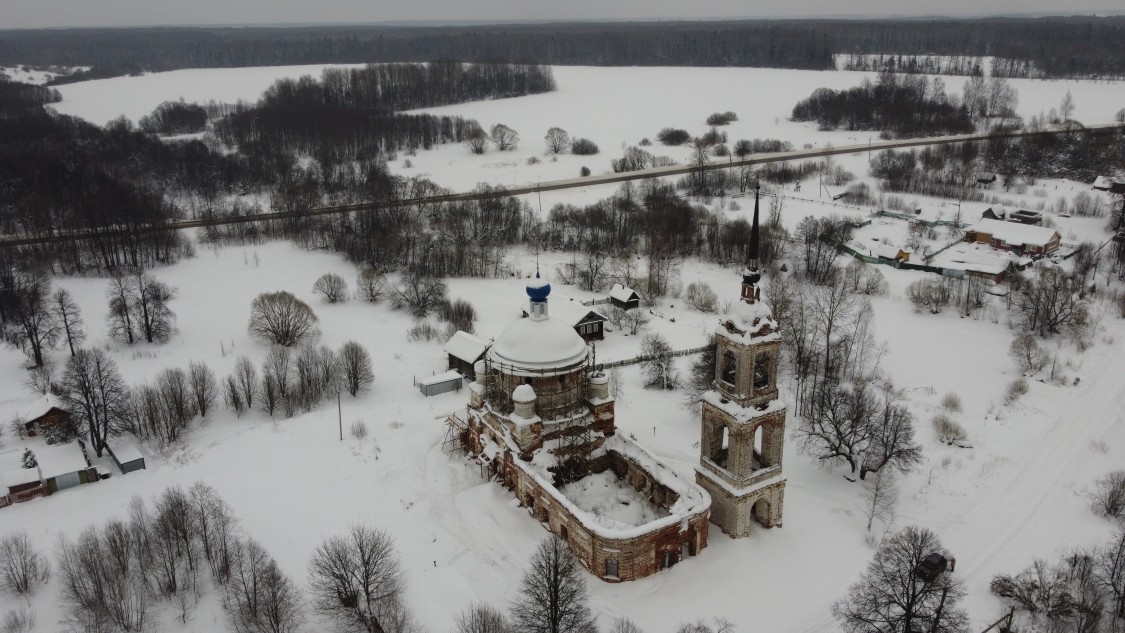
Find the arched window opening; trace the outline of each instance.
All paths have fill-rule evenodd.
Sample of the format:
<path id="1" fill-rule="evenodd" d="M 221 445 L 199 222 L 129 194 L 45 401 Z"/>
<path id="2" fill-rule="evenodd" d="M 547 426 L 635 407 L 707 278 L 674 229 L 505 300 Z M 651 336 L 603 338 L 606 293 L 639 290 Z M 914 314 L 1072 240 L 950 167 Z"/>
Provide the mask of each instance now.
<path id="1" fill-rule="evenodd" d="M 723 382 L 733 385 L 736 384 L 737 366 L 737 360 L 734 352 L 730 350 L 726 350 L 723 354 L 722 359 L 722 367 L 721 378 Z"/>
<path id="2" fill-rule="evenodd" d="M 754 379 L 753 386 L 755 390 L 761 390 L 769 388 L 771 384 L 770 375 L 770 359 L 768 355 L 760 355 L 756 358 L 754 372 Z"/>

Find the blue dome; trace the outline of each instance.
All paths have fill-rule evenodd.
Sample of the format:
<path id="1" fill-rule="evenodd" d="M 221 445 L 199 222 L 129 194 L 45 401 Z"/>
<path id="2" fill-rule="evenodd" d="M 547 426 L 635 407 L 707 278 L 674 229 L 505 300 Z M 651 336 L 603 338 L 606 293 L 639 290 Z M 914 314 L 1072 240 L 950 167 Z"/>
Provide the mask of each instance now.
<path id="1" fill-rule="evenodd" d="M 532 302 L 539 303 L 546 302 L 551 290 L 550 284 L 541 278 L 537 271 L 535 278 L 528 282 L 526 288 L 526 292 Z"/>

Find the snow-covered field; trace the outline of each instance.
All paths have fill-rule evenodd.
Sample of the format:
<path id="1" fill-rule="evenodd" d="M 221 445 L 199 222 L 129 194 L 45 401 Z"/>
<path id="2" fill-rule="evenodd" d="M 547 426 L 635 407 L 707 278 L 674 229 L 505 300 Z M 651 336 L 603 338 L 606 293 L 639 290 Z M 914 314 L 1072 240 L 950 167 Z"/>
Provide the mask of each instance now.
<path id="1" fill-rule="evenodd" d="M 481 481 L 478 465 L 442 453 L 442 414 L 465 407 L 466 392 L 422 398 L 413 380 L 446 369 L 440 344 L 407 341 L 412 319 L 381 304 L 322 305 L 310 291 L 314 280 L 329 271 L 353 281 L 356 269 L 336 255 L 273 244 L 200 249 L 196 257 L 152 274 L 179 289 L 172 303 L 180 330 L 166 346 L 112 344 L 103 331 L 105 279 L 59 278 L 74 295 L 90 328 L 90 344 L 108 349 L 130 384 L 150 379 L 159 369 L 203 359 L 222 377 L 242 353 L 259 362 L 269 350 L 246 334 L 250 300 L 260 292 L 286 288 L 311 304 L 321 320 L 322 343 L 334 348 L 352 338 L 368 347 L 376 364 L 376 384 L 369 394 L 342 400 L 343 427 L 362 419 L 371 431 L 366 440 L 338 439 L 336 408 L 328 404 L 288 420 L 216 411 L 179 448 L 161 455 L 146 447 L 149 469 L 0 510 L 0 530 L 26 529 L 40 548 L 53 551 L 60 535 L 74 536 L 87 525 L 124 515 L 131 495 L 152 496 L 167 486 L 207 481 L 230 503 L 247 533 L 257 538 L 300 585 L 313 547 L 355 521 L 385 528 L 395 536 L 408 576 L 408 600 L 428 631 L 448 631 L 458 612 L 475 600 L 503 607 L 511 600 L 527 558 L 546 533 L 501 487 Z M 998 319 L 916 314 L 902 292 L 918 273 L 881 267 L 891 290 L 874 300 L 876 340 L 887 345 L 879 366 L 908 394 L 925 456 L 922 464 L 901 483 L 898 523 L 930 526 L 958 558 L 974 630 L 993 622 L 1004 608 L 987 590 L 993 574 L 1017 571 L 1036 558 L 1103 539 L 1110 527 L 1089 513 L 1083 490 L 1095 478 L 1125 462 L 1124 322 L 1107 314 L 1092 348 L 1080 355 L 1069 343 L 1051 342 L 1078 385 L 1031 381 L 1030 392 L 1009 407 L 1000 395 L 1017 373 L 1006 353 L 1012 337 L 1003 305 L 997 304 Z M 741 119 L 727 129 L 731 139 L 776 136 L 799 145 L 849 142 L 848 133 L 823 133 L 785 120 L 795 101 L 820 86 L 840 88 L 856 84 L 864 74 L 737 69 L 557 68 L 558 93 L 433 109 L 514 127 L 524 139 L 518 152 L 475 156 L 456 145 L 397 159 L 396 172 L 424 173 L 452 189 L 574 176 L 582 164 L 602 172 L 621 149 L 670 125 L 701 133 L 708 113 L 733 109 Z M 595 611 L 603 624 L 625 614 L 647 631 L 662 633 L 697 617 L 726 616 L 743 631 L 812 632 L 836 630 L 828 611 L 869 560 L 860 486 L 812 462 L 789 440 L 784 455 L 788 489 L 783 526 L 734 541 L 713 528 L 708 549 L 681 565 L 641 581 L 615 585 L 588 580 Z M 135 120 L 166 99 L 251 99 L 275 77 L 305 72 L 297 68 L 186 71 L 62 86 L 59 110 L 103 122 L 124 114 Z M 681 407 L 682 393 L 645 391 L 637 367 L 622 369 L 617 424 L 688 478 L 698 460 L 698 415 Z M 1051 108 L 1071 89 L 1084 122 L 1110 121 L 1125 96 L 1122 84 L 1015 81 L 1024 115 Z M 469 299 L 480 313 L 477 334 L 493 338 L 517 315 L 524 289 L 517 279 L 451 279 L 449 296 Z M 651 324 L 678 349 L 700 345 L 716 320 L 665 298 Z M 0 350 L 0 422 L 33 405 L 21 355 L 7 347 Z M 959 393 L 972 449 L 943 446 L 932 437 L 929 421 L 946 392 Z M 600 144 L 602 155 L 543 159 L 542 133 L 555 125 Z M 723 299 L 737 298 L 739 278 L 734 270 L 688 261 L 681 281 L 707 280 Z M 166 631 L 215 631 L 225 626 L 213 598 L 203 602 L 185 626 L 166 614 L 160 625 Z M 787 199 L 782 220 L 791 228 L 807 215 L 841 211 L 806 187 L 805 200 Z M 57 630 L 58 579 L 32 600 L 40 632 Z M 633 356 L 639 339 L 614 332 L 597 348 L 600 361 Z M 1095 220 L 1057 218 L 1065 241 L 1096 238 L 1102 226 Z M 1089 189 L 1083 184 L 1051 181 L 1048 196 L 997 192 L 1028 204 Z M 544 210 L 555 202 L 585 203 L 612 193 L 604 189 L 544 194 Z M 13 467 L 25 444 L 5 434 L 0 452 L 0 473 Z M 534 270 L 533 253 L 512 253 L 513 268 L 525 276 Z M 594 296 L 557 283 L 552 303 Z M 849 170 L 864 177 L 866 155 L 840 158 Z M 547 252 L 540 257 L 547 274 L 570 256 Z M 895 235 L 902 225 L 873 223 L 875 237 Z M 953 212 L 936 200 L 921 200 L 931 214 Z M 649 148 L 683 160 L 684 148 Z M 0 596 L 0 614 L 21 602 Z M 67 359 L 60 349 L 51 356 L 57 368 Z"/>

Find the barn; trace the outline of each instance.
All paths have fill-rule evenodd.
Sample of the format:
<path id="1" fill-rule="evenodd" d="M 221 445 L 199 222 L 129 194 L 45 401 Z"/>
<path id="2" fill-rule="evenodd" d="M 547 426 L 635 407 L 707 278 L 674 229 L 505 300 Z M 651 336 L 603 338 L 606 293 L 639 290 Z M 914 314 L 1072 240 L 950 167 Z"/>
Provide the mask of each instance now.
<path id="1" fill-rule="evenodd" d="M 34 437 L 43 433 L 44 429 L 60 424 L 66 424 L 70 422 L 71 416 L 70 412 L 54 405 L 54 399 L 48 396 L 44 398 L 34 406 L 38 408 L 36 413 L 32 413 L 24 424 L 25 433 L 30 437 Z"/>
<path id="2" fill-rule="evenodd" d="M 136 471 L 146 469 L 146 463 L 143 455 L 134 441 L 124 438 L 118 438 L 113 441 L 112 445 L 107 446 L 108 450 L 113 461 L 123 475 Z"/>
<path id="3" fill-rule="evenodd" d="M 457 331 L 443 347 L 448 357 L 448 369 L 459 372 L 463 376 L 473 378 L 475 363 L 483 358 L 489 343 L 473 335 L 463 331 Z"/>
<path id="4" fill-rule="evenodd" d="M 997 249 L 1012 251 L 1035 257 L 1048 255 L 1058 250 L 1061 238 L 1057 231 L 1050 228 L 1021 223 L 987 219 L 983 219 L 966 231 L 965 241 L 988 244 Z"/>
<path id="5" fill-rule="evenodd" d="M 83 484 L 94 482 L 98 480 L 96 469 L 90 466 L 82 446 L 79 442 L 73 442 L 68 444 L 44 447 L 35 452 L 42 478 L 49 494 Z"/>

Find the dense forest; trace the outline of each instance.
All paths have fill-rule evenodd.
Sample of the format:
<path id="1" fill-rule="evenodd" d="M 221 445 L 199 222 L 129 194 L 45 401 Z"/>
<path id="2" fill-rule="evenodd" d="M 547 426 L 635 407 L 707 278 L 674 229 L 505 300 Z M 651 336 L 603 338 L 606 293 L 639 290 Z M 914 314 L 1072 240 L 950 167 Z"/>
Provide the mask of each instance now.
<path id="1" fill-rule="evenodd" d="M 943 55 L 1002 58 L 1013 77 L 1032 69 L 1042 77 L 1125 77 L 1125 57 L 1120 53 L 1125 30 L 1124 17 L 1047 17 L 1043 18 L 900 20 L 795 20 L 695 22 L 526 24 L 423 27 L 419 26 L 334 26 L 287 28 L 184 28 L 37 30 L 0 32 L 0 65 L 91 66 L 91 70 L 73 76 L 70 81 L 148 71 L 206 67 L 453 60 L 468 62 L 499 62 L 570 65 L 731 66 L 825 69 L 834 68 L 834 55 Z"/>
<path id="2" fill-rule="evenodd" d="M 876 82 L 865 81 L 859 86 L 844 90 L 818 89 L 808 98 L 799 102 L 793 109 L 792 119 L 796 121 L 817 121 L 821 131 L 842 128 L 849 130 L 881 130 L 887 138 L 966 133 L 974 131 L 974 126 L 968 109 L 947 97 L 943 86 L 932 90 L 927 77 L 919 75 L 898 76 L 895 72 L 883 71 Z"/>

